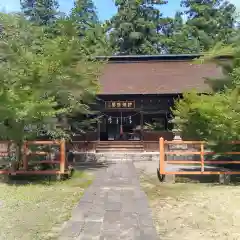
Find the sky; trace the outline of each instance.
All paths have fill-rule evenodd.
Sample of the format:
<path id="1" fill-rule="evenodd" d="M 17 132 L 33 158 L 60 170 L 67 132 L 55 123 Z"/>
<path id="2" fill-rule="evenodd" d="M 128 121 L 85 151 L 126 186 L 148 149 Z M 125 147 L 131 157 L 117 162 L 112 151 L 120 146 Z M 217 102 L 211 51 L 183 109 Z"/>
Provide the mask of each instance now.
<path id="1" fill-rule="evenodd" d="M 112 18 L 110 17 L 116 13 L 116 9 L 114 5 L 114 0 L 93 0 L 97 8 L 100 19 L 101 20 L 103 21 Z M 181 10 L 180 5 L 180 0 L 168 0 L 168 4 L 162 6 L 161 9 L 164 16 L 174 16 L 174 14 L 177 10 Z M 7 12 L 15 11 L 19 11 L 20 9 L 20 0 L 0 0 L 0 10 L 3 10 Z M 63 12 L 69 12 L 73 5 L 74 0 L 58 0 L 60 5 L 60 10 Z M 229 1 L 236 5 L 239 10 L 240 10 L 240 0 L 231 0 Z"/>

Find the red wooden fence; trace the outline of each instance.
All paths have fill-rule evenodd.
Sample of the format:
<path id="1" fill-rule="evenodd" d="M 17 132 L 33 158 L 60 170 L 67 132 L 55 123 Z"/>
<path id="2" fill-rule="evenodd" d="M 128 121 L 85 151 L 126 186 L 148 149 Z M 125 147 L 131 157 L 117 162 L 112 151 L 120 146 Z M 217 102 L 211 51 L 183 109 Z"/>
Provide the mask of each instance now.
<path id="1" fill-rule="evenodd" d="M 200 175 L 223 174 L 227 174 L 229 175 L 240 174 L 240 171 L 205 171 L 206 163 L 209 167 L 209 165 L 220 164 L 218 165 L 225 164 L 240 164 L 240 158 L 239 156 L 239 160 L 220 160 L 222 161 L 216 160 L 205 160 L 205 156 L 208 155 L 213 155 L 217 153 L 213 152 L 210 152 L 205 150 L 205 148 L 204 148 L 207 143 L 203 141 L 166 141 L 165 142 L 163 138 L 160 138 L 159 142 L 160 150 L 159 169 L 159 173 L 162 175 Z M 166 168 L 166 163 L 171 164 L 177 164 L 181 165 L 182 164 L 187 165 L 196 164 L 202 167 L 200 171 L 181 171 L 183 170 L 175 171 L 167 171 Z M 173 145 L 179 145 L 183 144 L 190 145 L 199 145 L 200 147 L 200 151 L 165 151 L 166 146 L 170 144 Z M 175 154 L 183 156 L 190 155 L 196 155 L 200 156 L 200 160 L 196 161 L 192 160 L 167 160 L 167 156 L 170 155 L 177 155 Z M 223 152 L 222 155 L 240 155 L 240 152 Z M 240 141 L 236 141 L 229 143 L 232 144 L 240 144 Z"/>

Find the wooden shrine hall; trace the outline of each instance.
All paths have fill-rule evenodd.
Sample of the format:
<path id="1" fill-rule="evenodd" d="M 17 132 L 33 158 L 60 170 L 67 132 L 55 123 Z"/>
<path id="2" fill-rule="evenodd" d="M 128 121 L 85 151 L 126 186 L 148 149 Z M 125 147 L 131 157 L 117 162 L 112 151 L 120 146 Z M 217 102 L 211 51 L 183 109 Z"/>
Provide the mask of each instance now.
<path id="1" fill-rule="evenodd" d="M 168 123 L 171 116 L 171 108 L 174 104 L 174 101 L 182 97 L 183 92 L 194 89 L 201 93 L 205 92 L 210 89 L 205 82 L 205 78 L 221 76 L 221 69 L 212 64 L 197 64 L 192 61 L 201 55 L 158 55 L 156 56 L 123 56 L 97 57 L 101 60 L 108 60 L 99 79 L 100 88 L 100 92 L 97 97 L 97 103 L 93 105 L 93 109 L 99 113 L 99 120 L 93 131 L 89 131 L 83 136 L 76 135 L 73 140 L 83 144 L 79 148 L 85 151 L 93 151 L 102 146 L 108 147 L 112 144 L 119 145 L 128 145 L 137 146 L 146 151 L 158 150 L 158 141 L 161 136 L 168 140 L 173 140 L 172 126 Z"/>

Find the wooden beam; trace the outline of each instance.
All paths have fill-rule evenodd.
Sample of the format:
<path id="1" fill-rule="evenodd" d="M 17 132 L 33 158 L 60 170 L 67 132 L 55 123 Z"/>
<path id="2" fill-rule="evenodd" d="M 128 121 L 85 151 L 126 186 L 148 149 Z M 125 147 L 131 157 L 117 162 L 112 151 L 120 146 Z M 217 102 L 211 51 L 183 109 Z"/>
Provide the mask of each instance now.
<path id="1" fill-rule="evenodd" d="M 140 113 L 140 125 L 141 131 L 140 129 L 141 135 L 141 140 L 143 141 L 144 140 L 143 137 L 143 129 L 144 125 L 143 127 L 144 124 L 143 119 L 144 121 L 143 117 L 144 117 L 142 110 Z"/>
<path id="2" fill-rule="evenodd" d="M 62 173 L 62 175 L 65 171 L 65 140 L 62 140 L 60 144 L 60 173 Z"/>

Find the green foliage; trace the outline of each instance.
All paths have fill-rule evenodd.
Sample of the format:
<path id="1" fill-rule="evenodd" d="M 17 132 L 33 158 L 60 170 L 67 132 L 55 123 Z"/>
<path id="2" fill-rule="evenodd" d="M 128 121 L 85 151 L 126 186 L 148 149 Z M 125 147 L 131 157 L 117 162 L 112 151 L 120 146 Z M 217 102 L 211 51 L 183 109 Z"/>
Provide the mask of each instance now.
<path id="1" fill-rule="evenodd" d="M 96 8 L 92 0 L 76 0 L 72 9 L 70 15 L 66 20 L 72 23 L 78 34 L 81 39 L 87 53 L 91 55 L 111 55 L 112 51 L 109 43 L 107 39 L 106 33 L 107 29 L 105 25 L 100 23 L 97 13 Z"/>
<path id="2" fill-rule="evenodd" d="M 184 136 L 189 139 L 197 139 L 216 142 L 221 142 L 235 140 L 239 139 L 240 133 L 240 93 L 239 89 L 235 89 L 234 91 L 228 90 L 224 93 L 217 93 L 213 95 L 199 95 L 194 92 L 184 94 L 184 99 L 176 103 L 174 113 L 175 116 L 180 118 L 183 121 L 178 121 L 177 125 L 183 130 Z"/>
<path id="3" fill-rule="evenodd" d="M 72 10 L 71 11 L 70 18 L 74 20 L 78 25 L 78 29 L 79 33 L 80 36 L 85 34 L 86 31 L 95 27 L 95 25 L 99 23 L 99 21 L 97 13 L 96 8 L 92 0 L 77 0 L 74 2 L 74 6 Z"/>
<path id="4" fill-rule="evenodd" d="M 103 23 L 100 22 L 93 0 L 75 0 L 70 14 L 61 15 L 58 11 L 58 0 L 21 0 L 22 11 L 27 18 L 36 24 L 47 26 L 46 32 L 55 35 L 58 30 L 59 23 L 71 26 L 67 32 L 69 33 L 74 25 L 74 30 L 82 40 L 85 47 L 86 54 L 95 55 L 118 55 L 145 54 L 149 55 L 156 54 L 177 54 L 198 53 L 210 50 L 217 42 L 229 43 L 235 38 L 236 34 L 237 18 L 235 6 L 224 0 L 203 0 L 199 1 L 191 0 L 182 0 L 181 3 L 185 10 L 184 13 L 177 12 L 173 18 L 167 17 L 163 17 L 161 13 L 161 5 L 167 4 L 167 1 L 161 0 L 114 0 L 118 11 L 110 20 Z M 187 17 L 186 21 L 182 18 Z"/>
<path id="5" fill-rule="evenodd" d="M 199 60 L 201 62 L 212 62 L 219 65 L 223 70 L 223 76 L 219 79 L 208 79 L 207 81 L 212 88 L 212 92 L 207 95 L 200 95 L 195 92 L 185 93 L 184 98 L 175 104 L 175 110 L 173 110 L 176 120 L 176 124 L 183 132 L 184 138 L 205 140 L 214 144 L 214 145 L 210 147 L 217 151 L 233 151 L 240 150 L 238 145 L 227 145 L 226 142 L 240 140 L 240 60 L 240 55 L 239 40 L 236 38 L 236 42 L 228 45 L 217 44 L 215 48 Z M 227 60 L 220 60 L 218 57 L 222 55 L 232 57 Z"/>
<path id="6" fill-rule="evenodd" d="M 96 24 L 94 28 L 88 31 L 83 40 L 83 44 L 85 45 L 85 49 L 87 50 L 87 54 L 90 54 L 96 56 L 108 56 L 112 55 L 113 51 L 113 49 L 111 45 L 107 36 L 107 29 L 105 25 L 103 24 Z"/>
<path id="7" fill-rule="evenodd" d="M 181 5 L 185 8 L 184 15 L 187 19 L 186 23 L 183 19 L 183 13 L 177 11 L 174 18 L 163 17 L 161 13 L 161 5 L 168 3 L 162 0 L 155 1 L 151 0 L 132 0 L 126 1 L 120 0 L 116 0 L 115 4 L 118 10 L 116 15 L 111 18 L 107 23 L 109 30 L 110 42 L 115 54 L 127 55 L 128 54 L 157 54 L 161 53 L 172 54 L 199 53 L 211 49 L 217 42 L 222 41 L 229 44 L 236 35 L 236 28 L 235 28 L 237 17 L 235 11 L 235 6 L 224 0 L 206 0 L 200 1 L 186 0 L 182 0 Z"/>
<path id="8" fill-rule="evenodd" d="M 187 17 L 186 25 L 189 30 L 189 34 L 194 38 L 198 40 L 200 45 L 200 51 L 207 51 L 220 41 L 222 41 L 225 43 L 229 43 L 235 34 L 234 26 L 236 23 L 236 17 L 235 10 L 236 12 L 236 7 L 228 1 L 222 0 L 204 0 L 200 1 L 190 0 L 181 0 L 181 6 L 186 8 L 185 13 Z"/>
<path id="9" fill-rule="evenodd" d="M 54 38 L 50 38 L 45 33 L 45 29 L 41 27 L 35 26 L 20 16 L 13 15 L 1 14 L 0 19 L 3 29 L 0 40 L 0 55 L 1 59 L 0 70 L 1 81 L 0 90 L 1 109 L 0 118 L 0 127 L 1 137 L 11 139 L 20 142 L 25 139 L 36 137 L 41 129 L 54 137 L 65 136 L 63 123 L 66 116 L 71 115 L 77 112 L 84 114 L 89 113 L 89 109 L 88 104 L 93 101 L 95 94 L 98 89 L 97 78 L 100 67 L 97 62 L 89 61 L 89 57 L 85 55 L 84 47 L 78 37 L 60 34 Z M 57 122 L 59 125 L 59 119 L 62 127 L 56 128 Z"/>
<path id="10" fill-rule="evenodd" d="M 234 89 L 235 87 L 240 85 L 239 76 L 240 66 L 240 62 L 238 58 L 240 54 L 239 42 L 240 38 L 236 38 L 234 43 L 233 43 L 229 45 L 225 45 L 221 43 L 216 44 L 214 48 L 207 53 L 207 54 L 196 61 L 198 63 L 213 63 L 220 67 L 221 67 L 223 75 L 224 76 L 222 76 L 218 78 L 206 78 L 206 83 L 209 84 L 213 91 L 214 92 L 224 92 L 226 88 L 229 89 Z M 224 60 L 220 58 L 220 56 L 224 56 L 228 58 Z"/>
<path id="11" fill-rule="evenodd" d="M 116 0 L 115 5 L 117 6 L 118 10 L 117 14 L 108 22 L 109 28 L 110 41 L 115 53 L 120 54 L 156 54 L 160 52 L 159 37 L 158 33 L 162 18 L 159 9 L 156 7 L 165 3 L 165 1 L 159 0 L 155 1 L 151 0 L 131 0 L 127 1 L 123 0 Z"/>
<path id="12" fill-rule="evenodd" d="M 47 25 L 51 24 L 56 20 L 58 13 L 58 9 L 59 5 L 57 0 L 20 0 L 22 10 L 25 16 L 31 21 L 39 25 Z"/>
<path id="13" fill-rule="evenodd" d="M 162 33 L 160 41 L 161 41 L 162 45 L 163 51 L 169 54 L 183 54 L 196 53 L 200 52 L 200 44 L 198 40 L 192 36 L 190 30 L 189 26 L 184 23 L 181 12 L 176 12 L 174 19 L 168 18 L 165 19 L 165 24 L 162 25 L 162 30 L 161 28 Z"/>

